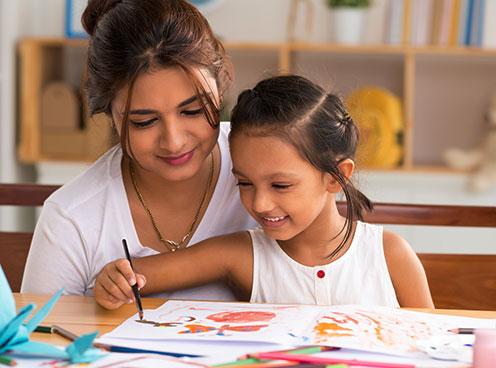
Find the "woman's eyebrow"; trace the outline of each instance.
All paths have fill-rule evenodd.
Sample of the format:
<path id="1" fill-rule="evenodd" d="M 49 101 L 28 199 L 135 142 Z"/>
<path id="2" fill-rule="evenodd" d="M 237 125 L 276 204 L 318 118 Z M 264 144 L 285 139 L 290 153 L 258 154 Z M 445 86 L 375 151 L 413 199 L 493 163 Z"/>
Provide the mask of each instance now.
<path id="1" fill-rule="evenodd" d="M 157 111 L 156 110 L 148 109 L 136 109 L 134 110 L 130 110 L 129 113 L 131 115 L 148 115 L 157 113 Z"/>
<path id="2" fill-rule="evenodd" d="M 190 97 L 179 103 L 177 107 L 182 107 L 187 105 L 193 102 L 198 99 L 198 96 L 196 95 L 194 95 Z"/>
<path id="3" fill-rule="evenodd" d="M 149 109 L 135 109 L 129 111 L 129 114 L 138 115 L 145 115 L 154 114 L 158 112 L 157 110 Z M 177 105 L 178 108 L 183 107 L 190 104 L 198 99 L 198 95 L 194 95 L 184 100 Z"/>
<path id="4" fill-rule="evenodd" d="M 209 96 L 211 98 L 213 97 L 213 93 L 209 92 L 207 93 L 202 93 L 199 97 L 198 95 L 194 95 L 186 99 L 178 104 L 177 108 L 183 107 L 194 102 L 200 98 L 201 97 L 202 99 L 206 99 L 206 96 Z"/>

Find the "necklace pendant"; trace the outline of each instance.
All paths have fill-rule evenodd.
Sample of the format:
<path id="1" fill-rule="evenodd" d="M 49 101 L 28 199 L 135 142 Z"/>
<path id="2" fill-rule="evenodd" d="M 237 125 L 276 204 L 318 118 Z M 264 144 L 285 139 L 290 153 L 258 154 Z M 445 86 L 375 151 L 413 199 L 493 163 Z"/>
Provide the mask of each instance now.
<path id="1" fill-rule="evenodd" d="M 191 224 L 189 230 L 179 242 L 167 239 L 164 239 L 150 210 L 146 204 L 137 183 L 135 170 L 132 161 L 129 161 L 129 168 L 131 180 L 137 197 L 149 217 L 153 227 L 161 243 L 169 249 L 169 251 L 174 252 L 182 247 L 190 237 L 198 220 L 212 182 L 214 174 L 214 160 L 212 152 L 210 155 L 211 158 L 210 171 L 207 184 L 198 208 Z"/>
<path id="2" fill-rule="evenodd" d="M 174 251 L 180 247 L 182 243 L 183 242 L 179 242 L 179 243 L 172 240 L 167 239 L 163 240 L 168 244 L 169 244 L 172 251 Z"/>

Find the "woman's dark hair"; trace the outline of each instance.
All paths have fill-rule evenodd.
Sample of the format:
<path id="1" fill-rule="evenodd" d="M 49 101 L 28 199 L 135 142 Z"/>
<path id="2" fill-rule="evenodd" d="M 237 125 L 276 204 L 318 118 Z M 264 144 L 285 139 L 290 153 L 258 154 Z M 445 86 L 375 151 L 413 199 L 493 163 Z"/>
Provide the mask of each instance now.
<path id="1" fill-rule="evenodd" d="M 176 66 L 184 71 L 193 84 L 208 121 L 213 128 L 217 128 L 219 121 L 219 108 L 210 92 L 205 90 L 193 69 L 198 67 L 207 69 L 216 81 L 221 98 L 232 79 L 232 67 L 221 44 L 215 37 L 207 21 L 195 7 L 183 0 L 90 0 L 82 16 L 82 24 L 90 36 L 88 52 L 86 91 L 90 114 L 102 113 L 111 114 L 111 104 L 117 93 L 122 87 L 129 85 L 129 90 L 124 114 L 121 141 L 124 152 L 129 145 L 128 117 L 134 83 L 137 77 L 145 72 L 156 69 Z M 163 88 L 174 88 L 172 85 Z"/>
<path id="2" fill-rule="evenodd" d="M 241 133 L 251 135 L 274 136 L 279 138 L 296 148 L 300 155 L 320 171 L 328 173 L 340 184 L 345 195 L 347 208 L 346 221 L 342 231 L 345 231 L 344 238 L 336 249 L 328 256 L 332 258 L 339 252 L 352 235 L 354 219 L 363 220 L 363 211 L 369 211 L 373 208 L 371 201 L 354 186 L 341 172 L 338 167 L 339 163 L 346 159 L 354 157 L 358 140 L 358 130 L 339 97 L 326 91 L 306 78 L 294 75 L 269 78 L 260 82 L 252 89 L 245 90 L 239 95 L 236 106 L 232 109 L 230 139 Z"/>

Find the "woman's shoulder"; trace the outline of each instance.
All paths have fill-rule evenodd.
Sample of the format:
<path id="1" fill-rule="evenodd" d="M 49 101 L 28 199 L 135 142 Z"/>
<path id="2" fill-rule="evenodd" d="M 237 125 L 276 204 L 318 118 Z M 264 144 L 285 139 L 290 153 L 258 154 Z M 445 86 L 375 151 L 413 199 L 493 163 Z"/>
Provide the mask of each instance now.
<path id="1" fill-rule="evenodd" d="M 89 201 L 97 201 L 101 200 L 101 195 L 108 192 L 109 188 L 114 187 L 122 182 L 122 175 L 120 165 L 122 154 L 120 147 L 115 146 L 102 155 L 99 159 L 92 164 L 77 176 L 66 183 L 56 191 L 47 199 L 46 203 L 54 204 L 69 212 Z"/>
<path id="2" fill-rule="evenodd" d="M 219 122 L 219 133 L 218 142 L 222 157 L 224 160 L 224 156 L 229 156 L 229 142 L 228 142 L 230 130 L 230 122 L 223 121 L 225 122 Z"/>

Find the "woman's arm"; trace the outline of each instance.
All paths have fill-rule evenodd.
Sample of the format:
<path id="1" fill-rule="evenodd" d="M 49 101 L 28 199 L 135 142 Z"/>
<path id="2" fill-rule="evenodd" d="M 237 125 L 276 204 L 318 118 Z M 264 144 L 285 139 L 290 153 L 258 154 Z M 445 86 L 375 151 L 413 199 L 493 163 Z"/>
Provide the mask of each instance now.
<path id="1" fill-rule="evenodd" d="M 434 308 L 434 306 L 430 292 L 425 272 L 419 259 L 406 240 L 398 235 L 384 230 L 383 241 L 384 251 L 389 273 L 391 277 L 398 301 L 402 307 Z"/>
<path id="2" fill-rule="evenodd" d="M 187 248 L 172 252 L 140 258 L 133 259 L 133 263 L 136 273 L 132 270 L 128 261 L 122 258 L 106 265 L 97 277 L 94 290 L 96 299 L 99 304 L 108 309 L 114 309 L 125 303 L 131 303 L 134 299 L 131 286 L 137 282 L 143 294 L 177 290 L 201 285 L 220 280 L 240 291 L 248 299 L 251 292 L 253 260 L 250 235 L 246 232 L 242 232 L 208 239 Z"/>
<path id="3" fill-rule="evenodd" d="M 41 294 L 52 294 L 63 288 L 64 294 L 83 295 L 86 291 L 90 268 L 83 237 L 79 228 L 65 211 L 54 203 L 48 201 L 44 205 L 35 229 L 28 256 L 23 276 L 21 292 Z"/>

